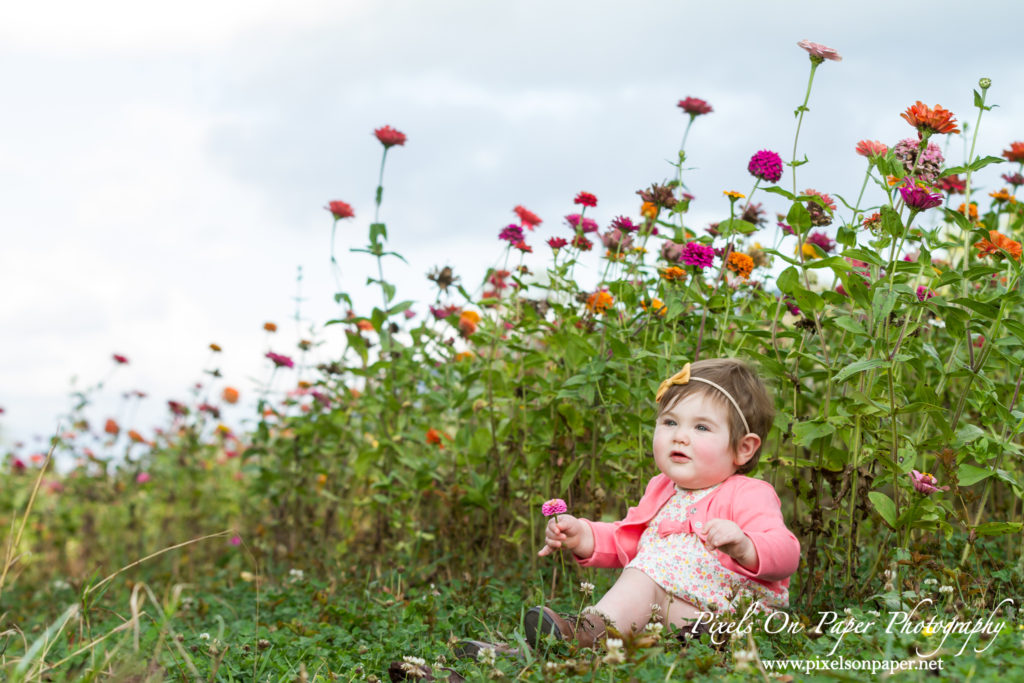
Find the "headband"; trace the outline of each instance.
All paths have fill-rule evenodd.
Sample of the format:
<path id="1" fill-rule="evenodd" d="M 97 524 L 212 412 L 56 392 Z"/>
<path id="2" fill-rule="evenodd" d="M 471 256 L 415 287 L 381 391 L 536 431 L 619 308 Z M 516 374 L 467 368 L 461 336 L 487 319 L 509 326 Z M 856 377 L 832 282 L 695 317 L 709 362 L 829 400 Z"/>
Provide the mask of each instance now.
<path id="1" fill-rule="evenodd" d="M 673 385 L 684 385 L 692 381 L 698 381 L 709 385 L 720 391 L 730 402 L 735 408 L 737 412 L 740 416 L 747 433 L 749 433 L 750 429 L 747 421 L 737 402 L 727 390 L 718 384 L 710 380 L 701 377 L 691 376 L 690 367 L 690 363 L 686 363 L 680 371 L 671 377 L 661 382 L 656 394 L 656 401 L 660 402 L 666 391 Z"/>

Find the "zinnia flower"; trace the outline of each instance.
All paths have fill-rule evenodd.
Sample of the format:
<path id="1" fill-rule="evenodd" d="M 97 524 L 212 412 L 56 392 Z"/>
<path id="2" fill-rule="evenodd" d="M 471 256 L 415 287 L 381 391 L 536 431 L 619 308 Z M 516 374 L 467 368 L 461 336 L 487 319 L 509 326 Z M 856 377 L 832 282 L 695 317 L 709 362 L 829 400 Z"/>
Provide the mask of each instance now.
<path id="1" fill-rule="evenodd" d="M 989 239 L 983 239 L 975 243 L 973 246 L 979 249 L 978 257 L 984 257 L 990 255 L 1001 256 L 1003 251 L 1008 252 L 1015 260 L 1020 260 L 1022 251 L 1021 244 L 994 230 L 989 230 Z"/>
<path id="2" fill-rule="evenodd" d="M 583 217 L 579 214 L 570 214 L 565 217 L 568 224 L 575 229 L 581 229 L 585 233 L 597 232 L 599 229 L 597 222 L 589 218 Z"/>
<path id="3" fill-rule="evenodd" d="M 591 312 L 601 314 L 614 304 L 614 297 L 608 292 L 604 290 L 599 290 L 588 297 L 586 305 Z"/>
<path id="4" fill-rule="evenodd" d="M 610 226 L 612 228 L 620 230 L 625 233 L 629 233 L 637 230 L 639 228 L 627 217 L 623 216 L 619 216 L 611 221 Z"/>
<path id="5" fill-rule="evenodd" d="M 232 404 L 236 404 L 239 399 L 239 391 L 233 387 L 227 386 L 222 391 L 222 399 L 227 403 Z"/>
<path id="6" fill-rule="evenodd" d="M 935 134 L 948 134 L 960 132 L 952 113 L 938 105 L 932 108 L 918 101 L 900 116 L 918 130 L 919 136 L 923 137 Z"/>
<path id="7" fill-rule="evenodd" d="M 170 410 L 174 415 L 179 417 L 184 416 L 188 414 L 188 410 L 186 406 L 179 402 L 172 400 L 168 400 L 167 403 Z"/>
<path id="8" fill-rule="evenodd" d="M 919 285 L 916 290 L 916 295 L 919 301 L 923 302 L 935 296 L 935 293 L 927 287 L 923 285 Z"/>
<path id="9" fill-rule="evenodd" d="M 266 352 L 265 357 L 269 359 L 274 363 L 275 367 L 281 367 L 294 368 L 294 361 L 289 357 L 285 355 L 272 352 Z"/>
<path id="10" fill-rule="evenodd" d="M 118 364 L 128 364 L 129 360 L 126 356 L 118 354 L 113 354 L 113 360 Z"/>
<path id="11" fill-rule="evenodd" d="M 210 350 L 216 353 L 218 353 L 222 351 L 222 349 L 219 345 L 215 343 L 210 343 L 209 346 Z"/>
<path id="12" fill-rule="evenodd" d="M 646 312 L 650 310 L 661 317 L 667 314 L 667 308 L 661 300 L 657 298 L 653 298 L 649 304 L 644 300 L 641 301 L 641 308 Z M 676 268 L 677 271 L 684 272 L 680 269 Z"/>
<path id="13" fill-rule="evenodd" d="M 330 212 L 331 212 L 335 220 L 354 217 L 355 215 L 352 206 L 345 202 L 341 201 L 331 201 L 324 208 Z"/>
<path id="14" fill-rule="evenodd" d="M 809 53 L 811 61 L 815 63 L 820 63 L 827 59 L 834 61 L 842 61 L 842 58 L 835 49 L 807 40 L 802 40 L 796 44 Z"/>
<path id="15" fill-rule="evenodd" d="M 652 202 L 643 202 L 640 212 L 644 217 L 650 220 L 656 219 L 659 212 L 659 206 Z"/>
<path id="16" fill-rule="evenodd" d="M 139 443 L 148 444 L 148 442 L 138 431 L 134 430 L 129 430 L 128 436 L 131 441 L 135 443 Z"/>
<path id="17" fill-rule="evenodd" d="M 429 310 L 436 320 L 443 320 L 459 311 L 458 306 L 452 305 L 445 307 L 437 307 L 430 305 Z"/>
<path id="18" fill-rule="evenodd" d="M 1002 155 L 1008 160 L 1012 162 L 1024 163 L 1024 142 L 1019 141 L 1011 143 L 1010 147 L 1002 152 Z"/>
<path id="19" fill-rule="evenodd" d="M 628 249 L 633 245 L 633 240 L 631 236 L 616 228 L 612 228 L 607 232 L 601 235 L 601 239 L 604 246 L 609 250 L 613 252 L 620 252 Z"/>
<path id="20" fill-rule="evenodd" d="M 660 252 L 663 259 L 670 263 L 674 263 L 680 261 L 685 245 L 674 242 L 670 240 L 666 240 L 662 244 Z"/>
<path id="21" fill-rule="evenodd" d="M 1016 200 L 1006 187 L 1000 190 L 989 193 L 989 196 L 998 201 L 1009 201 L 1013 204 Z"/>
<path id="22" fill-rule="evenodd" d="M 139 472 L 136 477 L 136 482 L 140 484 L 144 484 L 151 480 L 151 476 L 148 472 Z"/>
<path id="23" fill-rule="evenodd" d="M 806 239 L 806 243 L 815 245 L 821 248 L 826 253 L 830 252 L 836 247 L 836 242 L 828 237 L 826 233 L 820 231 L 816 231 L 809 234 Z"/>
<path id="24" fill-rule="evenodd" d="M 918 141 L 912 138 L 899 141 L 893 148 L 893 155 L 901 161 L 906 175 L 914 174 L 927 184 L 933 184 L 940 174 L 944 158 L 938 146 L 933 143 L 928 143 L 925 150 L 921 153 Z"/>
<path id="25" fill-rule="evenodd" d="M 932 194 L 914 182 L 913 179 L 908 177 L 904 185 L 898 189 L 905 203 L 911 210 L 919 212 L 941 205 L 943 200 L 941 194 Z"/>
<path id="26" fill-rule="evenodd" d="M 915 490 L 924 495 L 929 495 L 938 491 L 949 491 L 949 486 L 937 487 L 938 481 L 934 476 L 926 472 L 922 473 L 915 469 L 910 474 L 913 486 Z"/>
<path id="27" fill-rule="evenodd" d="M 728 269 L 736 273 L 744 279 L 748 279 L 754 265 L 753 259 L 747 254 L 735 251 L 732 251 L 727 258 L 726 265 Z"/>
<path id="28" fill-rule="evenodd" d="M 805 195 L 818 197 L 824 203 L 824 207 L 816 202 L 812 201 L 807 201 L 807 209 L 811 217 L 812 225 L 820 227 L 828 225 L 832 223 L 832 217 L 831 212 L 836 211 L 836 205 L 832 198 L 828 195 L 813 189 L 807 189 L 802 193 Z"/>
<path id="29" fill-rule="evenodd" d="M 686 277 L 686 271 L 681 268 L 674 266 L 661 270 L 661 276 L 668 281 L 683 281 Z"/>
<path id="30" fill-rule="evenodd" d="M 542 514 L 546 517 L 548 517 L 559 514 L 563 514 L 567 512 L 567 505 L 565 501 L 561 499 L 551 499 L 542 504 Z"/>
<path id="31" fill-rule="evenodd" d="M 407 139 L 405 134 L 387 125 L 374 130 L 374 134 L 386 149 L 396 145 L 403 146 Z"/>
<path id="32" fill-rule="evenodd" d="M 966 183 L 965 179 L 961 178 L 956 174 L 939 178 L 936 184 L 938 189 L 949 194 L 963 194 L 966 189 Z"/>
<path id="33" fill-rule="evenodd" d="M 524 234 L 522 228 L 515 224 L 510 224 L 502 229 L 498 236 L 499 240 L 508 241 L 511 245 L 524 240 Z"/>
<path id="34" fill-rule="evenodd" d="M 1003 180 L 1012 186 L 1016 187 L 1024 185 L 1024 175 L 1018 172 L 1011 174 L 1002 174 L 1001 176 Z"/>
<path id="35" fill-rule="evenodd" d="M 860 140 L 856 146 L 856 153 L 862 156 L 869 158 L 884 156 L 888 150 L 887 146 L 881 142 L 876 140 Z"/>
<path id="36" fill-rule="evenodd" d="M 556 250 L 560 249 L 566 246 L 569 243 L 564 238 L 558 237 L 553 237 L 549 239 L 548 238 L 547 243 L 551 249 Z"/>
<path id="37" fill-rule="evenodd" d="M 686 264 L 702 269 L 706 268 L 712 265 L 714 256 L 714 250 L 712 247 L 695 242 L 689 242 L 684 247 L 680 255 L 679 260 Z"/>
<path id="38" fill-rule="evenodd" d="M 585 237 L 581 235 L 575 236 L 572 241 L 572 245 L 581 251 L 589 251 L 593 248 L 593 243 Z"/>
<path id="39" fill-rule="evenodd" d="M 723 191 L 723 194 L 733 199 L 741 199 L 745 198 L 745 195 L 737 191 L 731 190 Z"/>
<path id="40" fill-rule="evenodd" d="M 707 114 L 712 112 L 713 110 L 710 104 L 703 100 L 698 98 L 688 96 L 684 99 L 679 101 L 677 106 L 690 116 L 692 120 L 698 116 Z"/>
<path id="41" fill-rule="evenodd" d="M 587 207 L 597 207 L 597 200 L 596 196 L 588 192 L 579 192 L 575 198 L 573 203 Z"/>
<path id="42" fill-rule="evenodd" d="M 863 219 L 863 226 L 866 228 L 873 229 L 878 227 L 881 223 L 881 215 L 878 211 Z"/>
<path id="43" fill-rule="evenodd" d="M 275 323 L 271 322 L 267 322 L 263 324 L 263 329 L 268 332 L 273 333 L 277 331 L 277 327 Z"/>
<path id="44" fill-rule="evenodd" d="M 519 241 L 512 245 L 512 247 L 524 253 L 532 253 L 533 249 L 523 241 Z"/>
<path id="45" fill-rule="evenodd" d="M 461 335 L 467 338 L 476 332 L 481 318 L 478 312 L 470 311 L 462 311 L 457 324 Z"/>
<path id="46" fill-rule="evenodd" d="M 756 178 L 772 183 L 776 183 L 781 178 L 783 169 L 781 157 L 776 152 L 768 150 L 761 150 L 754 154 L 751 158 L 748 164 L 748 172 Z"/>
<path id="47" fill-rule="evenodd" d="M 538 216 L 521 205 L 518 205 L 512 210 L 516 213 L 520 220 L 521 225 L 527 227 L 532 231 L 535 227 L 540 225 L 543 221 Z"/>
<path id="48" fill-rule="evenodd" d="M 119 434 L 120 428 L 118 424 L 115 420 L 111 419 L 107 419 L 105 423 L 104 429 L 105 433 L 110 434 L 116 436 Z"/>
<path id="49" fill-rule="evenodd" d="M 440 432 L 433 428 L 429 428 L 426 433 L 426 443 L 433 445 L 437 445 L 443 447 L 441 436 Z"/>
<path id="50" fill-rule="evenodd" d="M 958 208 L 957 211 L 962 214 L 973 220 L 978 219 L 978 208 L 977 203 L 971 202 L 969 206 L 965 203 L 961 203 Z"/>

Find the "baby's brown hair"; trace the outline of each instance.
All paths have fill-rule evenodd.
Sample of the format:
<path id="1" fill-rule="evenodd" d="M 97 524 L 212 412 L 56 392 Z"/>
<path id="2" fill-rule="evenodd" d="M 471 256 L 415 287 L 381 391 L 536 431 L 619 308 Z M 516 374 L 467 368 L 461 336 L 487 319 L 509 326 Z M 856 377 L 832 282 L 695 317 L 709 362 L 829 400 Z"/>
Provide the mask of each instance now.
<path id="1" fill-rule="evenodd" d="M 757 373 L 743 361 L 731 358 L 714 358 L 691 363 L 690 377 L 700 377 L 715 383 L 729 392 L 738 405 L 748 423 L 750 432 L 759 435 L 762 444 L 748 461 L 736 469 L 738 474 L 745 474 L 753 470 L 758 463 L 763 445 L 772 426 L 774 417 L 774 401 Z M 742 419 L 729 399 L 716 388 L 703 382 L 691 381 L 685 384 L 672 385 L 667 389 L 659 402 L 658 415 L 670 408 L 683 398 L 692 394 L 703 394 L 727 410 L 729 416 L 730 448 L 735 453 L 743 436 L 747 433 Z"/>

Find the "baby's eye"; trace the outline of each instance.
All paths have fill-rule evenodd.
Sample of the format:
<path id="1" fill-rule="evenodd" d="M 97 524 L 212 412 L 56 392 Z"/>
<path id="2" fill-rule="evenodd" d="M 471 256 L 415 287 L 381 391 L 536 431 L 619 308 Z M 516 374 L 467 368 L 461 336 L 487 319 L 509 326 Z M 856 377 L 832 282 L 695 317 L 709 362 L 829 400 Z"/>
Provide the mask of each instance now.
<path id="1" fill-rule="evenodd" d="M 698 424 L 696 427 L 697 430 L 705 431 L 709 431 L 709 429 L 706 425 L 702 424 Z"/>
<path id="2" fill-rule="evenodd" d="M 675 426 L 676 424 L 675 420 L 670 419 L 667 419 L 663 420 L 662 424 L 666 426 Z"/>

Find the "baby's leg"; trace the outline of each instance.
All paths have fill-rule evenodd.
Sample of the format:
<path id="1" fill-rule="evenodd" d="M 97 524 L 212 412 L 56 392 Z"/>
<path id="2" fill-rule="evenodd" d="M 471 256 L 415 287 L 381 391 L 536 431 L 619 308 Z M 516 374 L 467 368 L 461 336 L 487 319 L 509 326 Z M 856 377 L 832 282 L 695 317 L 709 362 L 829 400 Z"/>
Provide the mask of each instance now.
<path id="1" fill-rule="evenodd" d="M 691 626 L 694 620 L 698 617 L 700 610 L 693 605 L 663 590 L 659 585 L 660 594 L 658 603 L 662 608 L 661 614 L 664 615 L 664 622 L 666 626 L 672 626 L 678 629 Z"/>
<path id="2" fill-rule="evenodd" d="M 637 631 L 643 629 L 650 620 L 652 610 L 651 605 L 659 602 L 659 593 L 665 594 L 664 590 L 642 571 L 634 568 L 626 568 L 612 587 L 590 611 L 597 612 L 611 622 L 617 630 L 624 633 L 631 629 Z"/>

